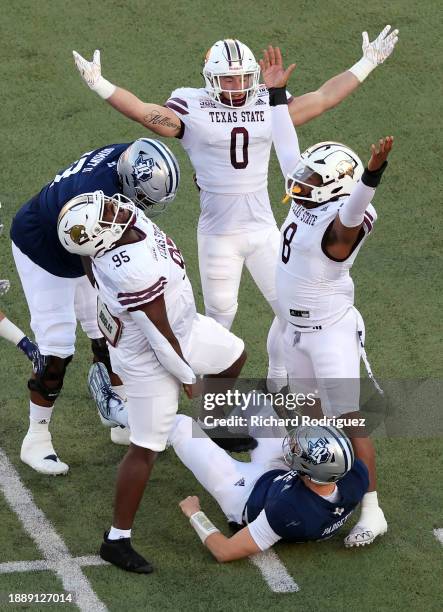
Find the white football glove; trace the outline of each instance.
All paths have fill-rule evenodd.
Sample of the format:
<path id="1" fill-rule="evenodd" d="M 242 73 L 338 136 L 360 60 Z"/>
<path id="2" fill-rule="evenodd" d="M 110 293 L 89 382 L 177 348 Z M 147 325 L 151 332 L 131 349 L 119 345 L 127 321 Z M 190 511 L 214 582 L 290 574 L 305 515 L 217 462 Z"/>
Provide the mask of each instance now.
<path id="1" fill-rule="evenodd" d="M 94 91 L 104 99 L 109 98 L 115 91 L 116 87 L 108 81 L 102 77 L 101 72 L 100 51 L 95 49 L 92 62 L 88 61 L 75 51 L 73 51 L 74 60 L 82 78 L 89 88 Z"/>
<path id="2" fill-rule="evenodd" d="M 399 30 L 395 29 L 389 33 L 391 26 L 387 25 L 373 42 L 369 42 L 368 34 L 366 31 L 362 33 L 363 44 L 362 45 L 363 57 L 364 57 L 376 66 L 383 63 L 392 53 L 396 43 L 397 43 Z"/>
<path id="3" fill-rule="evenodd" d="M 363 44 L 362 45 L 363 57 L 353 66 L 349 70 L 362 82 L 377 66 L 381 64 L 391 55 L 398 40 L 398 35 L 399 31 L 396 29 L 391 31 L 391 26 L 387 25 L 375 40 L 370 43 L 367 31 L 362 33 Z"/>

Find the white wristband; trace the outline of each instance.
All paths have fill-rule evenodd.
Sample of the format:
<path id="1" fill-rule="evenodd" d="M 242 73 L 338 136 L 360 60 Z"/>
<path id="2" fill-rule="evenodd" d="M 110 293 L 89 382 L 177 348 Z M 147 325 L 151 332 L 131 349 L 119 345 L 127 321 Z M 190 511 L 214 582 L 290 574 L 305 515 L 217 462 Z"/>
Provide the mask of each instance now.
<path id="1" fill-rule="evenodd" d="M 116 86 L 101 76 L 100 77 L 94 87 L 94 91 L 102 98 L 106 100 L 111 96 L 112 96 L 116 89 Z"/>
<path id="2" fill-rule="evenodd" d="M 353 73 L 357 77 L 360 82 L 363 82 L 376 67 L 377 66 L 366 58 L 362 57 L 362 58 L 348 70 Z"/>
<path id="3" fill-rule="evenodd" d="M 202 511 L 198 511 L 190 517 L 190 523 L 197 533 L 203 544 L 210 535 L 219 531 L 214 525 Z"/>
<path id="4" fill-rule="evenodd" d="M 10 341 L 16 345 L 25 337 L 25 334 L 14 324 L 6 317 L 0 321 L 0 336 Z"/>

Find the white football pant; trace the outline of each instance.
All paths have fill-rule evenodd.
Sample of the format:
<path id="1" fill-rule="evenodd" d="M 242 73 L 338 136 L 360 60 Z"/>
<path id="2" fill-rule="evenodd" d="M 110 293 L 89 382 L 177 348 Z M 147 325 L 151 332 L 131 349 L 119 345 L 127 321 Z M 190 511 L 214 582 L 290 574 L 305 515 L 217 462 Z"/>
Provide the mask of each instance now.
<path id="1" fill-rule="evenodd" d="M 238 294 L 243 265 L 247 267 L 254 281 L 276 315 L 268 334 L 267 347 L 269 358 L 269 370 L 268 377 L 286 377 L 284 362 L 284 351 L 282 331 L 286 325 L 282 318 L 280 324 L 277 318 L 279 314 L 275 279 L 277 259 L 279 251 L 280 235 L 279 229 L 275 225 L 262 231 L 228 235 L 214 235 L 198 234 L 198 251 L 200 272 L 206 315 L 216 320 L 230 330 L 238 308 Z"/>
<path id="2" fill-rule="evenodd" d="M 110 346 L 110 354 L 113 371 L 119 375 L 123 382 L 127 398 L 127 408 L 131 442 L 138 446 L 148 448 L 158 452 L 164 450 L 178 407 L 178 402 L 181 385 L 178 380 L 163 368 L 153 377 L 149 364 L 152 356 L 149 351 L 130 357 L 124 350 Z M 183 355 L 195 373 L 199 375 L 218 374 L 229 368 L 242 355 L 244 348 L 244 342 L 213 319 L 197 314 L 192 323 L 192 328 L 185 344 L 181 344 Z"/>
<path id="3" fill-rule="evenodd" d="M 311 393 L 321 399 L 322 413 L 326 416 L 335 416 L 359 410 L 360 384 L 360 362 L 365 331 L 363 319 L 355 307 L 351 307 L 339 321 L 325 329 L 308 332 L 299 332 L 296 326 L 288 324 L 284 335 L 286 362 L 291 392 Z"/>
<path id="4" fill-rule="evenodd" d="M 289 470 L 282 457 L 282 448 L 283 438 L 277 437 L 258 438 L 258 445 L 251 453 L 251 462 L 245 462 L 236 460 L 207 436 L 199 426 L 188 416 L 177 414 L 169 439 L 177 455 L 185 466 L 191 471 L 200 483 L 216 500 L 228 520 L 241 524 L 244 507 L 258 479 L 267 471 L 278 468 Z"/>
<path id="5" fill-rule="evenodd" d="M 36 340 L 42 354 L 65 358 L 74 354 L 77 319 L 90 339 L 95 339 L 103 337 L 97 325 L 97 294 L 86 276 L 75 278 L 65 278 L 54 276 L 36 264 L 24 254 L 12 242 L 12 249 L 16 267 L 18 272 L 31 316 L 30 324 Z"/>

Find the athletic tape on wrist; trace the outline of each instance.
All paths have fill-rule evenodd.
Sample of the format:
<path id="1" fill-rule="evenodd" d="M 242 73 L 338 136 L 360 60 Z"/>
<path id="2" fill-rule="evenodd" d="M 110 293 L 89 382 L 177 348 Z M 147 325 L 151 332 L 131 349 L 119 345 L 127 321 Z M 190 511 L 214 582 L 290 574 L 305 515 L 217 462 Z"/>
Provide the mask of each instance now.
<path id="1" fill-rule="evenodd" d="M 2 337 L 16 345 L 25 337 L 25 334 L 13 323 L 5 316 L 0 322 L 0 337 Z"/>
<path id="2" fill-rule="evenodd" d="M 107 99 L 116 91 L 116 86 L 107 80 L 102 77 L 100 77 L 95 85 L 94 90 L 102 99 Z"/>
<path id="3" fill-rule="evenodd" d="M 209 519 L 202 511 L 198 511 L 190 517 L 190 523 L 197 533 L 203 544 L 210 535 L 219 531 L 215 526 Z"/>
<path id="4" fill-rule="evenodd" d="M 376 67 L 377 66 L 365 57 L 362 58 L 348 70 L 353 73 L 357 77 L 360 82 L 363 82 Z"/>

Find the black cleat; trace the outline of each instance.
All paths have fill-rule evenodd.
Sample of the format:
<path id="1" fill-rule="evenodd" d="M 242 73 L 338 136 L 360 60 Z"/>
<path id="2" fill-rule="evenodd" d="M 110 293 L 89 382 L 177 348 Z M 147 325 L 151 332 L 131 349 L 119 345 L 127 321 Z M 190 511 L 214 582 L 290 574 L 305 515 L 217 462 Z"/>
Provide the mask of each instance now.
<path id="1" fill-rule="evenodd" d="M 152 573 L 154 569 L 151 563 L 145 559 L 132 548 L 130 538 L 123 538 L 116 540 L 110 540 L 107 538 L 109 531 L 104 533 L 104 540 L 101 545 L 99 554 L 102 559 L 126 571 L 142 574 L 148 574 Z"/>
<path id="2" fill-rule="evenodd" d="M 216 427 L 216 428 L 204 430 L 216 444 L 228 452 L 245 452 L 250 451 L 256 448 L 258 444 L 257 440 L 248 435 L 231 434 L 226 428 Z"/>

